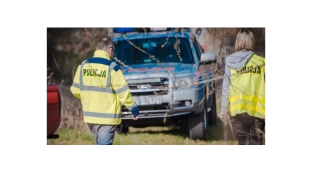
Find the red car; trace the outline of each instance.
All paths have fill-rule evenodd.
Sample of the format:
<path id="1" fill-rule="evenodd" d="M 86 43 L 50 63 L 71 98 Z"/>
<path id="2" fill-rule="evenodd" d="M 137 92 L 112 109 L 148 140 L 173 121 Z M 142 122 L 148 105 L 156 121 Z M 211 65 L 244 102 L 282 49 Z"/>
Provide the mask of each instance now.
<path id="1" fill-rule="evenodd" d="M 48 84 L 47 87 L 47 138 L 58 138 L 58 135 L 54 134 L 57 130 L 60 124 L 61 120 L 61 104 L 59 91 L 57 86 L 56 85 Z"/>

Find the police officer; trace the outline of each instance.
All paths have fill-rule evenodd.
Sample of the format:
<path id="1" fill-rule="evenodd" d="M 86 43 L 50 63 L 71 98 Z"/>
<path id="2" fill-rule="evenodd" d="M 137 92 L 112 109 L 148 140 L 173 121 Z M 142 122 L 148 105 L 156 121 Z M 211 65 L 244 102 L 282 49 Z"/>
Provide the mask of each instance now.
<path id="1" fill-rule="evenodd" d="M 227 116 L 228 106 L 230 110 L 230 114 L 234 127 L 239 145 L 249 145 L 256 144 L 261 145 L 263 140 L 265 119 L 265 59 L 262 57 L 254 53 L 255 43 L 253 33 L 249 30 L 243 29 L 238 32 L 236 39 L 235 46 L 235 52 L 225 58 L 225 69 L 222 90 L 222 97 L 220 118 L 224 123 L 228 118 Z"/>
<path id="2" fill-rule="evenodd" d="M 70 89 L 74 96 L 81 100 L 82 108 L 83 110 L 84 122 L 87 123 L 94 136 L 97 145 L 112 145 L 114 139 L 116 127 L 121 123 L 121 110 L 122 104 L 132 112 L 132 120 L 138 120 L 139 116 L 139 110 L 135 102 L 130 93 L 130 90 L 122 72 L 117 64 L 111 60 L 114 54 L 115 48 L 112 40 L 108 38 L 103 38 L 97 42 L 97 49 L 94 53 L 94 56 L 85 60 L 79 65 L 74 78 L 73 83 Z"/>

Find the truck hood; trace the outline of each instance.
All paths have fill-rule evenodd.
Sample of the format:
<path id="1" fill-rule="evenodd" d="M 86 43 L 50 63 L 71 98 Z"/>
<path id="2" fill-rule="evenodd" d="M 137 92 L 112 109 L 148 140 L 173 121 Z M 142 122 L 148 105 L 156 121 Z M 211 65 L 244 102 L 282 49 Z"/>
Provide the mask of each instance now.
<path id="1" fill-rule="evenodd" d="M 160 75 L 166 74 L 175 75 L 173 76 L 178 76 L 195 75 L 197 69 L 197 65 L 196 64 L 192 64 L 172 63 L 162 63 L 160 64 L 141 64 L 129 65 L 129 67 L 133 68 L 133 70 L 123 66 L 120 67 L 123 73 L 126 77 L 131 77 L 141 75 L 157 75 L 162 74 Z"/>

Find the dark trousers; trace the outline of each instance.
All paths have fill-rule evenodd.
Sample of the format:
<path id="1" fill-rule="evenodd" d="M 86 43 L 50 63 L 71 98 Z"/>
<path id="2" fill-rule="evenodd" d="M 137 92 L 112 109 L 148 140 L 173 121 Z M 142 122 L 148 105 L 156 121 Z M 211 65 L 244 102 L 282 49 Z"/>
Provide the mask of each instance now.
<path id="1" fill-rule="evenodd" d="M 236 135 L 238 142 L 239 145 L 261 145 L 263 144 L 264 132 L 265 121 L 266 120 L 251 116 L 246 113 L 241 113 L 243 114 L 237 114 L 236 116 L 232 117 L 232 120 Z"/>

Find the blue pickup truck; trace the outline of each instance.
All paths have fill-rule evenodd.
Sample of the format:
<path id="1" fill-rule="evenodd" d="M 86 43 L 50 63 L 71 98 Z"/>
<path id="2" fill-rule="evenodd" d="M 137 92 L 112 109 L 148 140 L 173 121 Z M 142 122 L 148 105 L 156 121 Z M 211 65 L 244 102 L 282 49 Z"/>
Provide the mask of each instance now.
<path id="1" fill-rule="evenodd" d="M 147 29 L 141 28 L 114 28 L 114 37 L 115 49 L 114 60 L 120 67 L 127 81 L 132 95 L 140 109 L 140 120 L 133 122 L 131 119 L 131 112 L 123 107 L 122 112 L 122 123 L 117 129 L 119 133 L 127 133 L 129 130 L 129 126 L 138 127 L 153 126 L 161 124 L 171 123 L 178 120 L 184 119 L 184 123 L 188 122 L 189 136 L 193 139 L 207 139 L 208 135 L 208 125 L 212 125 L 216 124 L 216 99 L 214 89 L 214 82 L 209 80 L 213 75 L 216 64 L 216 54 L 211 52 L 205 53 L 201 45 L 194 34 L 187 29 L 179 28 L 151 28 Z"/>

